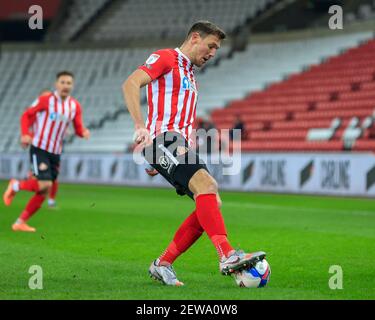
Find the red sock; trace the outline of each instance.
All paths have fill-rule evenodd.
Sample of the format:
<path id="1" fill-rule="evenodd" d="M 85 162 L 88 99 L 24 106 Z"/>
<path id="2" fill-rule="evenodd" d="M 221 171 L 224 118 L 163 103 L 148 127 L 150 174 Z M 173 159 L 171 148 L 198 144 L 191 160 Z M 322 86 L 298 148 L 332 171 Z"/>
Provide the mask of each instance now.
<path id="1" fill-rule="evenodd" d="M 53 199 L 54 200 L 56 196 L 58 189 L 58 181 L 56 180 L 54 181 L 53 182 L 49 195 L 49 199 Z"/>
<path id="2" fill-rule="evenodd" d="M 159 258 L 161 262 L 166 262 L 172 264 L 177 258 L 180 255 L 193 245 L 197 239 L 201 236 L 204 230 L 200 225 L 196 215 L 195 211 L 190 215 L 189 215 L 179 228 L 176 233 L 173 240 L 164 252 Z"/>
<path id="3" fill-rule="evenodd" d="M 233 250 L 233 248 L 230 244 L 227 238 L 227 233 L 222 215 L 219 208 L 216 196 L 216 194 L 201 194 L 196 197 L 196 214 L 200 224 L 211 240 L 215 247 L 220 257 L 227 256 L 229 252 Z"/>
<path id="4" fill-rule="evenodd" d="M 19 189 L 22 190 L 34 192 L 38 192 L 39 190 L 38 180 L 34 178 L 28 178 L 30 179 L 20 181 L 19 185 Z"/>
<path id="5" fill-rule="evenodd" d="M 41 194 L 36 193 L 29 201 L 25 209 L 22 213 L 20 217 L 20 219 L 24 222 L 25 222 L 40 208 L 42 204 L 45 199 L 45 196 Z"/>

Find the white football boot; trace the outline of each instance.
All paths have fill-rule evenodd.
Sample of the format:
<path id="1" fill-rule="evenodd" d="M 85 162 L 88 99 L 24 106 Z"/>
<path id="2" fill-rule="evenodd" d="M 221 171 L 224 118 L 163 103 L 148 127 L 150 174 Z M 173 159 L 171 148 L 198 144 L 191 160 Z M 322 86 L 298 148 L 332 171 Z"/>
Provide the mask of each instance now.
<path id="1" fill-rule="evenodd" d="M 159 265 L 159 259 L 155 259 L 152 263 L 149 269 L 149 273 L 150 277 L 163 283 L 163 284 L 175 286 L 183 286 L 184 284 L 180 281 L 178 280 L 175 272 L 172 266 L 163 266 Z"/>
<path id="2" fill-rule="evenodd" d="M 262 260 L 266 257 L 266 252 L 260 251 L 252 253 L 245 253 L 241 250 L 238 250 L 228 257 L 223 257 L 220 262 L 219 265 L 220 272 L 224 275 L 230 275 L 235 272 L 254 266 L 257 262 Z"/>

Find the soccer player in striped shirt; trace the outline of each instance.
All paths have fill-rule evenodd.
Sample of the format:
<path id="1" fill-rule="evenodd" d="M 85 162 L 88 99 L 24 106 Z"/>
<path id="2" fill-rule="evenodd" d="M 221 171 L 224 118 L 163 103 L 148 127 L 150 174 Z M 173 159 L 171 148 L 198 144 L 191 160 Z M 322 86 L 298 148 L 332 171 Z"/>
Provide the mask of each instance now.
<path id="1" fill-rule="evenodd" d="M 195 119 L 198 89 L 194 74 L 194 67 L 201 67 L 215 55 L 225 37 L 225 33 L 215 25 L 207 21 L 199 21 L 191 27 L 184 42 L 179 48 L 158 50 L 151 55 L 142 66 L 135 70 L 123 84 L 123 90 L 125 101 L 135 125 L 135 140 L 143 150 L 145 158 L 153 168 L 147 172 L 151 175 L 159 173 L 171 184 L 175 187 L 178 194 L 182 195 L 186 194 L 195 201 L 196 209 L 185 220 L 176 232 L 172 241 L 159 258 L 153 261 L 149 269 L 150 276 L 168 285 L 179 286 L 184 284 L 177 279 L 176 274 L 172 267 L 172 263 L 184 252 L 205 232 L 213 243 L 219 255 L 219 269 L 222 274 L 227 275 L 252 265 L 265 257 L 265 252 L 246 253 L 234 250 L 228 239 L 223 217 L 220 211 L 221 201 L 219 196 L 217 183 L 210 174 L 205 164 L 190 147 L 190 136 L 192 132 L 192 126 Z M 140 89 L 147 85 L 148 113 L 146 123 L 144 122 L 140 106 Z"/>
<path id="2" fill-rule="evenodd" d="M 77 100 L 70 96 L 74 83 L 74 77 L 72 73 L 67 71 L 57 73 L 55 85 L 56 91 L 45 95 L 41 95 L 36 102 L 23 113 L 21 117 L 21 145 L 25 148 L 30 145 L 30 159 L 34 177 L 26 180 L 21 180 L 11 179 L 3 196 L 4 203 L 8 206 L 12 203 L 14 196 L 21 190 L 33 192 L 34 194 L 17 220 L 11 227 L 15 231 L 36 232 L 35 228 L 31 227 L 26 223 L 31 217 L 41 206 L 58 175 L 63 138 L 68 127 L 71 122 L 73 123 L 76 135 L 88 139 L 90 136 L 90 131 L 84 127 L 82 120 L 82 112 L 80 104 Z M 33 127 L 32 131 L 29 127 Z"/>
<path id="3" fill-rule="evenodd" d="M 54 181 L 53 182 L 48 195 L 48 207 L 51 208 L 56 208 L 56 197 L 58 190 L 59 184 L 57 179 Z M 53 92 L 49 89 L 44 89 L 40 91 L 39 96 L 46 96 L 51 94 Z M 32 171 L 29 171 L 28 175 L 28 179 L 32 179 L 34 177 Z M 33 124 L 36 125 L 36 123 Z"/>

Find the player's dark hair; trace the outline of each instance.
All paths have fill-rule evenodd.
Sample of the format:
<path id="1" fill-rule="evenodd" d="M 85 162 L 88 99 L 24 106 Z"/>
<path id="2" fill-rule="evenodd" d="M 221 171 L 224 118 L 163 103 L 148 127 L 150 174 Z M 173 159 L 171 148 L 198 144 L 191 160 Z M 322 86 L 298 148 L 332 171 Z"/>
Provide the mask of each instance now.
<path id="1" fill-rule="evenodd" d="M 57 80 L 62 76 L 71 76 L 74 80 L 74 74 L 72 72 L 68 71 L 64 71 L 66 70 L 62 71 L 61 71 L 56 74 L 56 80 Z"/>
<path id="2" fill-rule="evenodd" d="M 203 38 L 209 35 L 213 35 L 217 36 L 220 40 L 224 40 L 226 37 L 226 35 L 224 31 L 214 24 L 208 21 L 198 21 L 193 24 L 193 25 L 188 32 L 187 37 L 188 38 L 190 37 L 193 32 L 198 32 L 201 37 Z"/>

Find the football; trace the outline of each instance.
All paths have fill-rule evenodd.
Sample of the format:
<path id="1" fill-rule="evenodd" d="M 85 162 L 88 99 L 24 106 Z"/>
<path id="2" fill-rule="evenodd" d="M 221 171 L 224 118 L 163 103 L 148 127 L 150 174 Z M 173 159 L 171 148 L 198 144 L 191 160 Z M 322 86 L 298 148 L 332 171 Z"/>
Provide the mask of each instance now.
<path id="1" fill-rule="evenodd" d="M 235 273 L 234 276 L 236 282 L 238 286 L 242 287 L 251 288 L 260 288 L 266 286 L 270 279 L 271 270 L 269 264 L 264 258 L 262 261 L 257 262 L 255 266 L 251 267 Z"/>

